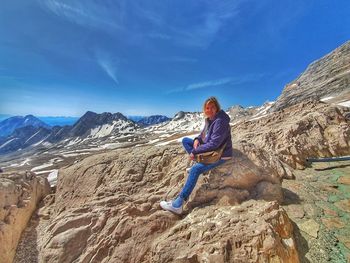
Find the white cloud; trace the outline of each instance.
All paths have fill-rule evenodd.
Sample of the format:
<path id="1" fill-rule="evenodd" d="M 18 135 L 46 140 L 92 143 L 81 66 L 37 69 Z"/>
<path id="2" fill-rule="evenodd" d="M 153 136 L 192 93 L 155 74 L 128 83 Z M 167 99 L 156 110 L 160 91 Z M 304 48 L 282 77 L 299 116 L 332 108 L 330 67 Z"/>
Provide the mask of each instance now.
<path id="1" fill-rule="evenodd" d="M 129 41 L 137 36 L 154 40 L 159 40 L 166 41 L 173 44 L 184 46 L 207 48 L 216 38 L 219 34 L 222 28 L 234 19 L 238 20 L 242 0 L 233 0 L 210 1 L 204 0 L 187 4 L 184 8 L 181 2 L 173 6 L 165 2 L 133 1 L 129 1 L 123 0 L 111 2 L 98 2 L 91 0 L 78 1 L 60 0 L 40 0 L 42 5 L 57 15 L 82 26 L 88 27 L 92 27 L 109 32 L 116 36 L 120 37 L 120 34 L 128 37 L 123 41 Z M 137 45 L 143 41 L 136 41 Z M 197 11 L 200 6 L 200 12 Z M 176 16 L 173 14 L 176 10 Z"/>
<path id="2" fill-rule="evenodd" d="M 191 84 L 186 87 L 185 90 L 190 90 L 203 88 L 210 87 L 218 86 L 230 83 L 232 80 L 232 78 L 224 78 L 222 79 L 214 80 L 197 83 Z"/>
<path id="3" fill-rule="evenodd" d="M 238 77 L 230 77 L 213 80 L 206 81 L 190 84 L 184 87 L 180 87 L 169 90 L 165 92 L 165 94 L 169 94 L 188 91 L 191 90 L 207 88 L 220 86 L 228 84 L 232 86 L 251 82 L 258 81 L 265 75 L 260 73 L 255 73 L 253 74 L 248 74 Z"/>
<path id="4" fill-rule="evenodd" d="M 114 30 L 118 29 L 122 29 L 118 20 L 113 17 L 113 13 L 106 6 L 98 4 L 92 1 L 74 1 L 60 0 L 62 1 L 54 0 L 42 0 L 41 4 L 57 15 L 77 24 L 83 26 L 92 27 L 104 30 L 112 29 Z M 119 8 L 116 5 L 115 8 Z"/>
<path id="5" fill-rule="evenodd" d="M 167 30 L 173 33 L 175 43 L 187 46 L 191 46 L 206 49 L 212 43 L 219 33 L 222 28 L 232 19 L 238 19 L 240 9 L 241 1 L 227 1 L 223 0 L 218 2 L 212 1 L 204 1 L 203 6 L 207 7 L 207 11 L 203 11 L 198 22 L 190 25 L 180 26 L 170 24 Z"/>
<path id="6" fill-rule="evenodd" d="M 117 75 L 118 65 L 118 61 L 114 60 L 112 60 L 110 56 L 104 52 L 98 51 L 96 53 L 96 59 L 98 64 L 109 77 L 118 85 L 119 85 L 119 81 Z"/>

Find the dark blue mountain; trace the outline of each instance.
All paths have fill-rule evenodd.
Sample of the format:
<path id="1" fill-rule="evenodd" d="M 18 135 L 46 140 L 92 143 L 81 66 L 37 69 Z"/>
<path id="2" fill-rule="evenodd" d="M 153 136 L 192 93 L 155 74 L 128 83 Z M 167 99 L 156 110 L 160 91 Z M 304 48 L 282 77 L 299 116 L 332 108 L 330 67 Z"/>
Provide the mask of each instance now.
<path id="1" fill-rule="evenodd" d="M 39 127 L 43 127 L 49 129 L 50 127 L 49 125 L 37 118 L 32 115 L 27 115 L 25 116 L 17 116 L 11 117 L 0 122 L 0 135 L 1 137 L 5 137 L 13 133 L 16 129 L 28 126 Z"/>
<path id="2" fill-rule="evenodd" d="M 171 119 L 166 116 L 160 115 L 152 115 L 154 116 L 145 117 L 138 121 L 136 123 L 143 127 L 153 125 L 164 122 L 171 120 Z"/>
<path id="3" fill-rule="evenodd" d="M 127 116 L 128 119 L 131 120 L 136 123 L 137 122 L 144 118 L 146 118 L 146 116 L 133 115 L 131 116 Z"/>

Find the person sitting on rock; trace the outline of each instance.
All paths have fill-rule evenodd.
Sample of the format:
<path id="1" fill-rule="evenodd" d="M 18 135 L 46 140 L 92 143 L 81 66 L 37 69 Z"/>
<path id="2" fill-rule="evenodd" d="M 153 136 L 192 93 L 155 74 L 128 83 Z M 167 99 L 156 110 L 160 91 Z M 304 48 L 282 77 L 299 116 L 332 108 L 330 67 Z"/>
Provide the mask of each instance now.
<path id="1" fill-rule="evenodd" d="M 196 161 L 196 155 L 202 153 L 216 150 L 225 145 L 220 159 L 214 163 L 208 164 L 200 162 L 195 163 L 190 169 L 186 183 L 177 197 L 177 198 L 171 201 L 161 201 L 160 206 L 164 209 L 178 214 L 182 214 L 184 201 L 187 201 L 197 182 L 199 175 L 212 169 L 222 164 L 227 160 L 232 158 L 232 145 L 230 127 L 230 118 L 220 107 L 218 100 L 214 97 L 210 97 L 203 103 L 203 112 L 206 117 L 204 129 L 199 136 L 193 139 L 187 137 L 183 138 L 182 143 L 189 156 L 190 160 Z"/>

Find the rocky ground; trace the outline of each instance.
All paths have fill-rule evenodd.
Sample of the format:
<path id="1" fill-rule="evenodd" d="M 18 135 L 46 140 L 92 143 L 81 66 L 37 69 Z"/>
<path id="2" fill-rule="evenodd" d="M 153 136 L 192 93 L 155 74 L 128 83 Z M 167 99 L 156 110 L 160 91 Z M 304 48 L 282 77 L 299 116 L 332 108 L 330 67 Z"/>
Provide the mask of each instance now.
<path id="1" fill-rule="evenodd" d="M 350 193 L 350 161 L 344 161 L 342 162 L 320 163 L 315 163 L 310 167 L 304 170 L 294 171 L 295 176 L 295 180 L 284 180 L 282 185 L 285 197 L 285 201 L 282 205 L 292 222 L 294 227 L 294 233 L 301 262 L 309 263 L 338 262 L 350 262 L 350 243 L 349 239 L 350 229 L 350 207 L 349 203 Z M 49 222 L 39 210 L 33 216 L 29 225 L 25 232 L 17 250 L 15 262 L 21 262 L 31 263 L 38 262 L 39 248 L 44 246 L 43 239 L 37 238 L 44 235 Z M 180 228 L 184 233 L 188 222 L 192 220 L 188 216 L 181 219 L 183 223 L 178 223 L 174 230 Z M 250 200 L 242 203 L 239 213 L 244 217 L 245 203 L 249 207 Z M 197 209 L 193 215 L 196 213 L 202 218 L 208 211 L 204 209 Z M 46 206 L 53 201 L 53 196 L 48 196 L 45 200 Z M 169 221 L 173 222 L 174 218 Z"/>
<path id="2" fill-rule="evenodd" d="M 293 228 L 286 214 L 275 201 L 269 202 L 252 200 L 253 196 L 258 199 L 271 198 L 271 193 L 266 194 L 261 188 L 262 183 L 275 192 L 277 198 L 282 193 L 278 178 L 256 166 L 253 159 L 249 159 L 250 153 L 244 154 L 235 150 L 235 161 L 229 164 L 231 168 L 224 174 L 214 172 L 200 179 L 198 186 L 187 206 L 183 218 L 161 209 L 159 205 L 160 200 L 173 198 L 184 184 L 185 171 L 189 161 L 180 146 L 150 147 L 118 150 L 89 157 L 73 165 L 60 169 L 60 176 L 56 194 L 47 196 L 44 200 L 44 205 L 37 211 L 18 248 L 15 262 L 94 262 L 227 262 L 232 259 L 241 262 L 265 262 L 273 259 L 285 262 L 295 262 L 297 255 L 293 233 Z M 195 261 L 194 255 L 199 255 Z"/>
<path id="3" fill-rule="evenodd" d="M 283 207 L 287 212 L 290 218 L 296 226 L 295 231 L 299 254 L 301 258 L 301 262 L 319 263 L 324 262 L 350 262 L 350 165 L 350 161 L 341 161 L 343 162 L 313 163 L 312 166 L 304 170 L 295 171 L 296 180 L 284 180 L 282 185 L 284 190 L 285 200 Z"/>

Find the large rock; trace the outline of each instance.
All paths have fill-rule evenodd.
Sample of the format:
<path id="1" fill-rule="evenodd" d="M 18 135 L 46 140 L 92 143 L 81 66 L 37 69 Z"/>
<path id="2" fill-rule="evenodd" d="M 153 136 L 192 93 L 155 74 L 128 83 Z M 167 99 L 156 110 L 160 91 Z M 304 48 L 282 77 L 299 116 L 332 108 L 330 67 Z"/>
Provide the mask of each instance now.
<path id="1" fill-rule="evenodd" d="M 271 202 L 259 202 L 251 200 L 238 206 L 225 206 L 221 207 L 213 206 L 202 209 L 195 209 L 190 215 L 167 230 L 152 242 L 150 262 L 179 262 L 177 263 L 206 262 L 220 263 L 229 262 L 286 262 L 295 263 L 299 262 L 298 254 L 296 248 L 296 244 L 293 235 L 293 227 L 285 211 L 279 207 L 277 203 Z"/>
<path id="2" fill-rule="evenodd" d="M 270 111 L 278 111 L 310 99 L 315 100 L 331 96 L 335 96 L 339 97 L 346 94 L 349 94 L 350 86 L 350 40 L 322 58 L 309 65 L 305 72 L 300 75 L 297 79 L 286 85 L 282 93 L 278 98 L 275 104 L 271 107 Z"/>
<path id="3" fill-rule="evenodd" d="M 15 254 L 18 242 L 22 232 L 25 228 L 32 214 L 40 200 L 50 192 L 50 187 L 46 178 L 37 176 L 33 173 L 27 172 L 28 173 L 14 174 L 1 174 L 0 177 L 0 262 L 12 262 Z"/>
<path id="4" fill-rule="evenodd" d="M 259 148 L 274 155 L 284 163 L 293 168 L 302 169 L 307 166 L 307 158 L 314 157 L 328 157 L 350 155 L 350 121 L 344 117 L 350 109 L 345 107 L 339 107 L 316 101 L 306 101 L 277 112 L 271 113 L 262 118 L 254 120 L 241 122 L 232 127 L 232 133 L 237 142 L 244 141 L 255 145 Z M 284 172 L 279 168 L 282 173 Z"/>
<path id="5" fill-rule="evenodd" d="M 241 233 L 249 232 L 244 222 L 253 216 L 247 214 L 256 211 L 260 206 L 259 219 L 266 213 L 267 219 L 256 224 L 261 225 L 260 234 L 251 234 L 239 239 L 238 243 L 254 244 L 252 255 L 260 251 L 254 262 L 262 262 L 266 259 L 274 257 L 284 259 L 289 252 L 290 259 L 297 257 L 292 236 L 292 229 L 286 216 L 276 203 L 254 202 L 242 207 L 232 208 L 234 204 L 238 205 L 247 198 L 272 199 L 262 188 L 261 184 L 266 183 L 268 187 L 275 187 L 276 199 L 280 198 L 281 189 L 280 184 L 281 180 L 277 173 L 264 172 L 263 168 L 259 167 L 242 152 L 235 150 L 236 158 L 208 176 L 222 178 L 212 182 L 214 189 L 205 191 L 200 181 L 193 195 L 194 201 L 189 202 L 183 219 L 167 211 L 160 210 L 159 201 L 172 198 L 179 192 L 185 181 L 187 175 L 185 170 L 190 161 L 180 146 L 155 147 L 147 146 L 142 148 L 122 149 L 89 157 L 73 165 L 60 170 L 53 212 L 50 214 L 49 225 L 40 250 L 39 262 L 171 262 L 175 258 L 181 257 L 176 247 L 162 255 L 158 255 L 158 242 L 174 229 L 180 239 L 188 230 L 180 231 L 184 219 L 187 223 L 200 215 L 211 221 L 220 213 L 220 219 L 217 224 L 217 240 L 230 250 L 236 238 L 234 224 L 241 229 Z M 212 225 L 202 225 L 198 220 L 193 221 L 193 230 L 211 232 Z M 234 258 L 250 257 L 242 251 L 247 249 L 244 245 L 236 255 L 234 247 L 229 254 Z M 219 243 L 210 247 L 214 256 L 221 247 Z M 189 253 L 202 253 L 203 257 L 208 246 L 200 250 L 192 249 Z M 289 233 L 282 236 L 280 226 L 283 222 Z M 218 196 L 211 200 L 205 198 L 206 194 Z M 235 213 L 238 221 L 229 223 Z M 281 251 L 283 242 L 289 246 Z M 231 223 L 232 231 L 226 229 Z M 227 169 L 231 169 L 232 173 L 227 174 Z M 208 237 L 203 237 L 203 244 Z M 193 208 L 201 205 L 199 210 Z M 271 219 L 275 216 L 277 221 Z M 213 256 L 212 262 L 216 262 Z"/>
<path id="6" fill-rule="evenodd" d="M 235 148 L 233 151 L 233 158 L 222 165 L 208 172 L 208 174 L 200 177 L 194 192 L 190 197 L 188 205 L 189 208 L 204 204 L 232 205 L 236 205 L 249 198 L 260 199 L 271 201 L 275 200 L 281 203 L 283 200 L 283 195 L 281 187 L 281 175 L 274 171 L 273 167 L 265 165 L 264 167 L 260 166 L 255 154 L 255 159 L 249 158 L 250 154 L 252 157 L 256 148 L 248 147 L 245 142 L 239 145 L 248 151 L 244 153 Z"/>

